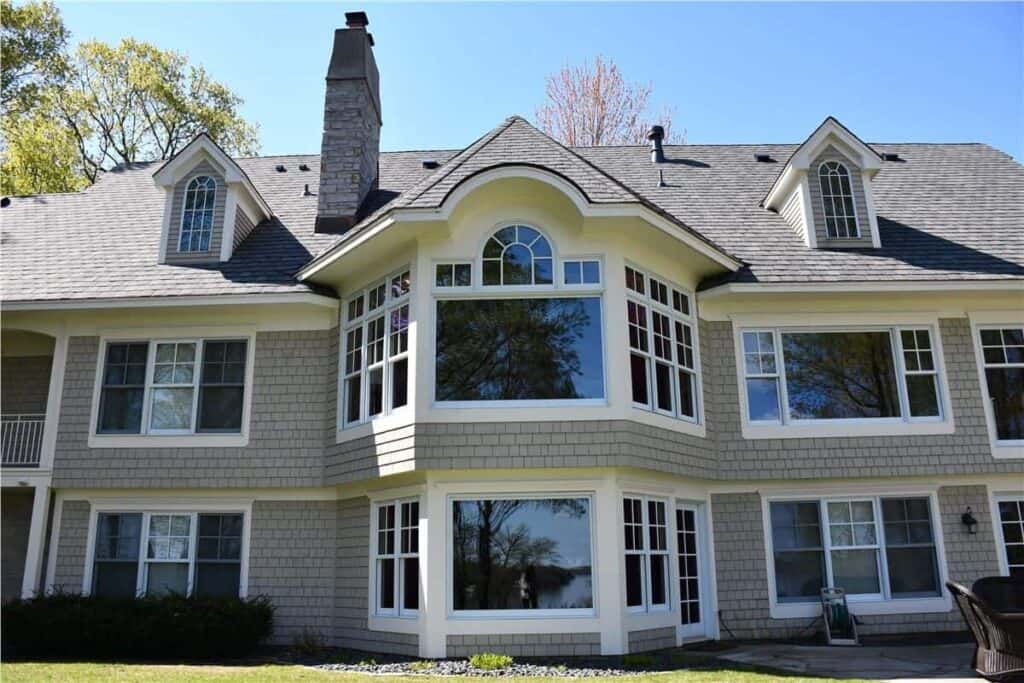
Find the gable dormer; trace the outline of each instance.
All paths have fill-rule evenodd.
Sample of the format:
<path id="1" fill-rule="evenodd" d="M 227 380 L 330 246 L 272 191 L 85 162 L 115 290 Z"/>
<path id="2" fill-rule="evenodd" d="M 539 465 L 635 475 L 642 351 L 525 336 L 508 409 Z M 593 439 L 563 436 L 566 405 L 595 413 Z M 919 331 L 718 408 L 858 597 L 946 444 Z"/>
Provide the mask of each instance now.
<path id="1" fill-rule="evenodd" d="M 881 168 L 881 156 L 835 119 L 829 116 L 793 153 L 762 203 L 765 208 L 779 213 L 811 248 L 878 248 L 881 244 L 872 196 L 871 181 Z"/>
<path id="2" fill-rule="evenodd" d="M 270 209 L 237 163 L 204 133 L 198 136 L 176 155 L 166 162 L 153 176 L 155 184 L 163 188 L 166 194 L 158 263 L 175 264 L 208 264 L 228 261 L 235 250 L 256 225 L 272 215 Z"/>

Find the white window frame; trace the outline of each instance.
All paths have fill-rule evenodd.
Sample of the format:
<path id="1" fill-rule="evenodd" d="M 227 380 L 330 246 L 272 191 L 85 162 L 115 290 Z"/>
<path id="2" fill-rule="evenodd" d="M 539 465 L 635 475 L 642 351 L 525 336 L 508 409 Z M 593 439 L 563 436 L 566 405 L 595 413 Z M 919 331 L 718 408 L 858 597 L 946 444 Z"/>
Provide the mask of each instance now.
<path id="1" fill-rule="evenodd" d="M 689 289 L 626 261 L 625 267 L 643 277 L 645 293 L 641 295 L 628 287 L 623 287 L 626 294 L 626 324 L 628 325 L 628 308 L 630 302 L 644 307 L 646 314 L 645 332 L 648 348 L 646 352 L 633 348 L 627 343 L 626 378 L 630 402 L 633 408 L 672 418 L 696 425 L 704 424 L 699 331 L 696 307 L 696 299 Z M 654 313 L 668 317 L 671 336 L 670 342 L 671 361 L 656 357 L 654 351 Z M 634 354 L 645 358 L 648 404 L 632 401 L 632 362 L 630 357 Z M 670 392 L 672 400 L 672 410 L 666 411 L 657 406 L 657 397 L 658 388 L 655 367 L 656 362 L 670 366 Z M 693 417 L 680 412 L 679 376 L 680 371 L 693 376 Z M 677 322 L 689 328 L 692 346 L 693 368 L 688 368 L 679 362 L 678 349 L 684 342 L 678 338 Z M 651 291 L 652 279 L 667 288 L 668 304 L 662 303 L 653 297 Z M 689 315 L 676 310 L 673 305 L 673 298 L 675 293 L 685 296 L 688 302 Z"/>
<path id="2" fill-rule="evenodd" d="M 674 509 L 670 505 L 670 500 L 664 497 L 626 492 L 622 494 L 621 501 L 636 500 L 641 501 L 643 549 L 627 550 L 624 545 L 625 529 L 625 519 L 620 526 L 620 536 L 623 540 L 622 570 L 623 592 L 623 607 L 628 614 L 652 614 L 672 611 L 676 593 L 673 586 L 676 580 L 672 565 L 673 547 L 673 536 L 676 532 L 674 525 Z M 626 602 L 627 589 L 625 584 L 626 580 L 625 559 L 627 555 L 641 555 L 642 590 L 642 604 L 638 606 L 629 606 Z M 652 550 L 650 542 L 650 534 L 651 528 L 649 512 L 649 506 L 651 502 L 663 504 L 665 512 L 665 524 L 666 542 L 664 550 Z M 651 603 L 652 581 L 651 556 L 663 557 L 665 564 L 665 603 Z"/>
<path id="3" fill-rule="evenodd" d="M 478 246 L 474 260 L 473 289 L 478 288 L 484 292 L 499 291 L 527 291 L 543 289 L 553 290 L 558 288 L 561 269 L 560 264 L 561 260 L 555 242 L 548 232 L 528 221 L 513 220 L 500 223 L 487 232 Z M 505 228 L 521 226 L 536 231 L 547 243 L 551 251 L 551 266 L 552 282 L 548 284 L 533 282 L 536 273 L 531 267 L 531 283 L 518 285 L 500 284 L 485 285 L 484 280 L 484 262 L 498 260 L 503 281 L 503 250 L 501 259 L 484 258 L 484 250 L 489 241 L 499 232 Z M 536 244 L 536 240 L 528 247 L 531 252 L 531 257 L 535 261 L 537 257 L 533 255 L 532 244 Z"/>
<path id="4" fill-rule="evenodd" d="M 1015 493 L 1011 492 L 990 493 L 990 510 L 994 528 L 994 537 L 999 565 L 1001 575 L 1008 576 L 1010 572 L 1010 567 L 1006 541 L 1003 530 L 1003 525 L 998 503 L 1005 502 L 1014 502 L 1024 505 L 1024 489 Z M 1024 526 L 1024 520 L 1020 523 Z"/>
<path id="5" fill-rule="evenodd" d="M 845 163 L 832 159 L 822 161 L 818 166 L 817 178 L 822 204 L 822 213 L 827 240 L 849 240 L 861 238 L 861 232 L 856 204 L 856 198 L 852 180 L 853 174 Z M 843 194 L 833 195 L 830 187 L 828 195 L 821 179 L 821 169 L 830 164 L 834 164 L 846 174 L 846 180 L 850 190 L 849 198 L 853 211 L 854 235 L 841 235 L 838 231 L 838 220 L 836 236 L 828 233 L 828 220 L 827 203 L 831 203 L 834 210 L 838 205 L 842 210 L 842 216 L 844 223 L 851 217 L 846 215 L 844 201 L 847 197 Z"/>
<path id="6" fill-rule="evenodd" d="M 559 490 L 545 491 L 537 493 L 465 493 L 449 494 L 445 500 L 446 552 L 445 592 L 448 619 L 453 621 L 474 620 L 500 621 L 505 620 L 562 619 L 592 618 L 598 616 L 599 595 L 597 561 L 596 501 L 594 492 L 564 492 Z M 593 607 L 577 609 L 537 609 L 533 610 L 509 609 L 479 610 L 454 610 L 454 536 L 453 503 L 461 501 L 498 500 L 588 499 L 588 507 L 592 582 L 591 586 Z"/>
<path id="7" fill-rule="evenodd" d="M 146 595 L 149 562 L 161 562 L 157 560 L 146 560 L 151 515 L 190 515 L 190 545 L 188 595 L 192 595 L 195 585 L 198 532 L 198 516 L 208 514 L 214 515 L 235 514 L 242 515 L 242 528 L 239 575 L 239 598 L 246 598 L 248 594 L 249 564 L 252 509 L 252 501 L 215 503 L 202 501 L 182 502 L 172 502 L 155 499 L 148 503 L 140 501 L 123 502 L 114 500 L 90 499 L 90 512 L 86 542 L 85 564 L 82 576 L 82 594 L 89 595 L 93 590 L 96 544 L 99 514 L 138 514 L 142 516 L 137 562 L 136 583 L 136 596 Z"/>
<path id="8" fill-rule="evenodd" d="M 345 299 L 341 308 L 342 324 L 340 328 L 336 423 L 339 431 L 354 428 L 393 415 L 408 411 L 413 400 L 414 386 L 411 363 L 407 363 L 406 392 L 406 404 L 398 407 L 392 407 L 393 371 L 395 363 L 404 359 L 408 361 L 411 354 L 411 330 L 413 323 L 413 291 L 415 286 L 412 269 L 407 265 L 392 272 L 383 278 L 357 290 Z M 407 307 L 406 350 L 391 354 L 391 325 L 392 315 L 403 308 Z M 382 356 L 371 365 L 368 361 L 370 323 L 383 319 L 384 328 Z M 378 369 L 382 372 L 382 409 L 380 413 L 369 415 L 370 404 L 369 389 L 371 372 Z M 348 420 L 347 380 L 359 376 L 360 388 L 360 415 L 358 420 Z M 359 368 L 351 373 L 346 373 L 346 359 L 350 351 L 348 344 L 349 332 L 361 329 Z M 392 290 L 393 281 L 408 273 L 409 279 L 409 290 L 398 296 L 394 296 Z M 385 291 L 383 305 L 369 311 L 369 294 L 382 286 Z M 349 308 L 352 301 L 363 299 L 362 314 L 349 320 Z"/>
<path id="9" fill-rule="evenodd" d="M 440 259 L 431 261 L 431 287 L 432 291 L 437 291 L 464 290 L 477 288 L 477 283 L 476 279 L 478 274 L 473 259 Z M 455 285 L 454 269 L 459 266 L 464 266 L 470 269 L 470 281 L 468 285 Z M 437 267 L 448 267 L 452 268 L 452 284 L 447 286 L 437 284 Z"/>
<path id="10" fill-rule="evenodd" d="M 159 435 L 164 434 L 176 435 L 197 433 L 198 421 L 199 382 L 202 369 L 202 356 L 205 350 L 204 340 L 194 339 L 183 339 L 179 340 L 160 340 L 151 342 L 147 356 L 147 366 L 146 389 L 147 402 L 142 413 L 146 423 L 142 428 L 142 433 Z M 163 389 L 191 389 L 192 393 L 190 424 L 187 429 L 156 429 L 152 424 L 155 393 Z M 162 345 L 173 345 L 176 355 L 178 346 L 192 344 L 194 349 L 194 356 L 192 362 L 192 381 L 188 384 L 174 382 L 172 377 L 169 383 L 156 383 L 156 350 Z M 180 365 L 176 359 L 170 363 L 173 372 Z"/>
<path id="11" fill-rule="evenodd" d="M 584 289 L 602 285 L 605 279 L 603 259 L 598 256 L 566 256 L 561 259 L 559 271 L 559 283 L 561 287 L 568 289 L 575 289 L 580 288 Z M 576 263 L 580 264 L 581 270 L 581 280 L 582 278 L 582 268 L 584 263 L 592 263 L 596 264 L 598 271 L 598 281 L 595 283 L 587 283 L 583 282 L 572 284 L 566 283 L 567 273 L 566 267 L 571 263 Z"/>
<path id="12" fill-rule="evenodd" d="M 918 434 L 945 434 L 954 432 L 954 422 L 941 336 L 937 319 L 918 315 L 907 315 L 878 322 L 852 325 L 833 321 L 844 316 L 825 316 L 819 325 L 808 321 L 816 316 L 776 316 L 782 320 L 771 321 L 771 316 L 738 317 L 733 321 L 735 358 L 743 437 L 749 439 L 903 435 Z M 823 333 L 827 332 L 888 332 L 890 337 L 901 417 L 874 418 L 793 419 L 790 415 L 781 335 L 788 333 Z M 746 385 L 745 351 L 743 333 L 772 333 L 774 341 L 780 416 L 778 420 L 751 420 Z M 939 416 L 910 417 L 909 401 L 906 378 L 908 373 L 905 366 L 900 332 L 906 330 L 925 330 L 929 332 L 935 370 Z M 769 375 L 756 374 L 749 378 L 768 378 Z"/>
<path id="13" fill-rule="evenodd" d="M 875 518 L 877 550 L 876 559 L 878 564 L 881 595 L 855 594 L 846 596 L 852 614 L 859 615 L 905 614 L 948 612 L 952 607 L 951 597 L 945 587 L 948 574 L 938 497 L 935 490 L 892 489 L 865 489 L 859 492 L 848 490 L 824 490 L 801 492 L 777 492 L 761 496 L 762 523 L 765 545 L 770 617 L 776 619 L 798 618 L 819 616 L 821 612 L 820 597 L 799 602 L 778 602 L 774 562 L 774 546 L 770 507 L 772 502 L 817 502 L 826 572 L 825 580 L 832 584 L 831 540 L 828 527 L 827 502 L 872 500 Z M 938 595 L 925 597 L 893 598 L 890 593 L 884 526 L 881 510 L 881 499 L 903 499 L 924 498 L 928 500 L 930 521 L 937 569 Z"/>
<path id="14" fill-rule="evenodd" d="M 417 496 L 375 501 L 371 504 L 371 545 L 370 577 L 371 611 L 373 616 L 417 620 L 420 611 L 408 609 L 402 605 L 406 578 L 404 564 L 404 559 L 416 559 L 420 566 L 418 577 L 423 577 L 421 552 L 401 552 L 401 534 L 403 529 L 412 527 L 402 527 L 402 505 L 413 503 L 419 504 L 419 516 L 416 521 L 418 538 L 417 547 L 422 548 L 422 536 L 419 529 L 419 520 L 423 515 L 423 501 Z M 393 601 L 394 607 L 385 609 L 380 606 L 380 595 L 378 583 L 380 579 L 378 566 L 381 559 L 392 559 L 395 563 L 394 573 L 395 577 Z M 391 506 L 395 508 L 394 552 L 383 554 L 379 553 L 379 509 Z M 420 595 L 417 604 L 421 603 L 423 598 L 418 579 L 417 591 Z"/>
<path id="15" fill-rule="evenodd" d="M 999 439 L 985 370 L 990 366 L 984 359 L 981 332 L 985 330 L 1016 328 L 1024 329 L 1024 320 L 1020 316 L 1020 311 L 1003 316 L 997 313 L 986 315 L 971 314 L 972 325 L 971 326 L 972 344 L 975 354 L 983 404 L 993 457 L 998 458 L 1024 458 L 1024 439 L 1006 440 Z M 1022 364 L 1007 363 L 990 365 L 997 368 L 1021 367 Z"/>
<path id="16" fill-rule="evenodd" d="M 215 223 L 217 194 L 220 190 L 219 184 L 214 176 L 208 173 L 198 173 L 189 178 L 182 196 L 181 212 L 181 216 L 179 220 L 179 229 L 176 249 L 177 253 L 184 254 L 200 254 L 212 251 L 214 233 L 217 227 Z M 211 219 L 211 225 L 208 245 L 207 249 L 182 249 L 182 240 L 185 229 L 185 215 L 188 196 L 192 183 L 201 178 L 209 178 L 213 183 L 214 206 L 210 209 Z M 198 232 L 202 233 L 206 230 L 199 230 Z"/>
<path id="17" fill-rule="evenodd" d="M 160 334 L 164 330 L 155 330 L 156 336 L 144 337 L 117 334 L 101 337 L 97 355 L 88 440 L 89 448 L 201 447 L 235 447 L 248 445 L 254 375 L 256 336 L 251 329 L 232 330 L 213 328 L 202 328 L 195 334 L 176 336 Z M 241 424 L 239 432 L 197 432 L 199 399 L 205 342 L 246 341 L 246 354 Z M 147 344 L 147 360 L 143 393 L 143 407 L 139 433 L 98 433 L 100 407 L 107 353 L 110 344 Z M 193 398 L 191 428 L 187 430 L 154 430 L 150 428 L 154 369 L 157 343 L 193 343 L 197 344 L 193 380 Z"/>

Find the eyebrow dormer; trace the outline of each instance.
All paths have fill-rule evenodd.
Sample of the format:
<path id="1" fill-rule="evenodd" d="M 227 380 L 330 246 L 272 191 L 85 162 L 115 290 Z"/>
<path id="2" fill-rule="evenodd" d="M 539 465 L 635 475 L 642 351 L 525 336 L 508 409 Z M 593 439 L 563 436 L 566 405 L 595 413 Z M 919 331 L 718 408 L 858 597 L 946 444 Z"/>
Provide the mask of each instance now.
<path id="1" fill-rule="evenodd" d="M 811 248 L 876 248 L 881 246 L 877 220 L 873 206 L 871 182 L 881 167 L 881 156 L 833 118 L 829 116 L 792 155 L 763 201 L 763 206 L 780 214 Z"/>
<path id="2" fill-rule="evenodd" d="M 240 167 L 207 134 L 201 134 L 153 174 L 154 182 L 165 190 L 166 194 L 159 258 L 160 263 L 185 265 L 217 263 L 230 260 L 232 253 L 258 223 L 272 216 L 270 209 Z"/>

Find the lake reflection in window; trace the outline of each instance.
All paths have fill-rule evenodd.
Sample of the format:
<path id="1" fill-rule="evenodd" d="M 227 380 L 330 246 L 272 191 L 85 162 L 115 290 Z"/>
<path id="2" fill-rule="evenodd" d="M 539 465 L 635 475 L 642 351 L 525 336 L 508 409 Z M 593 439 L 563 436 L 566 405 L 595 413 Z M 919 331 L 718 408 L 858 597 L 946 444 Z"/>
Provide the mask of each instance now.
<path id="1" fill-rule="evenodd" d="M 604 393 L 600 298 L 542 298 L 475 300 L 444 300 L 438 302 L 437 316 L 436 401 L 470 401 L 604 398 Z"/>
<path id="2" fill-rule="evenodd" d="M 453 502 L 453 549 L 452 553 L 453 603 L 454 610 L 549 610 L 593 608 L 592 566 L 589 498 L 554 498 L 550 499 L 506 499 L 460 500 Z"/>

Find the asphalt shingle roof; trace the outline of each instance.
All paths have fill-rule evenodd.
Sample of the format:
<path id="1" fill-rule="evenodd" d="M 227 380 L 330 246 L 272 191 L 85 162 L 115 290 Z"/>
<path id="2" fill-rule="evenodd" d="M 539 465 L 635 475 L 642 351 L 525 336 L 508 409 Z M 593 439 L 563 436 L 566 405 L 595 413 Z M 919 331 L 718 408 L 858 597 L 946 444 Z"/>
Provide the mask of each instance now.
<path id="1" fill-rule="evenodd" d="M 544 166 L 574 182 L 594 202 L 642 202 L 664 213 L 746 264 L 732 281 L 814 283 L 893 280 L 911 281 L 1024 279 L 1024 168 L 1007 155 L 983 144 L 872 144 L 880 152 L 897 152 L 901 161 L 886 162 L 872 184 L 883 248 L 847 250 L 810 249 L 781 217 L 760 207 L 760 202 L 797 145 L 668 145 L 663 164 L 653 165 L 645 145 L 565 149 L 514 116 L 464 150 L 381 153 L 379 186 L 363 205 L 364 223 L 394 207 L 436 206 L 460 182 L 486 168 L 513 162 Z M 81 193 L 15 198 L 0 213 L 0 296 L 5 302 L 157 296 L 305 292 L 311 289 L 293 275 L 313 258 L 345 237 L 314 232 L 320 159 L 317 155 L 244 158 L 236 159 L 276 215 L 257 226 L 228 263 L 206 266 L 157 264 L 164 195 L 151 178 L 159 163 L 143 163 L 105 173 L 96 184 Z M 423 168 L 423 159 L 435 159 L 442 165 L 437 170 Z M 769 154 L 777 163 L 756 162 L 754 154 Z M 663 172 L 666 187 L 659 187 L 659 171 Z M 303 195 L 307 183 L 313 195 Z"/>

